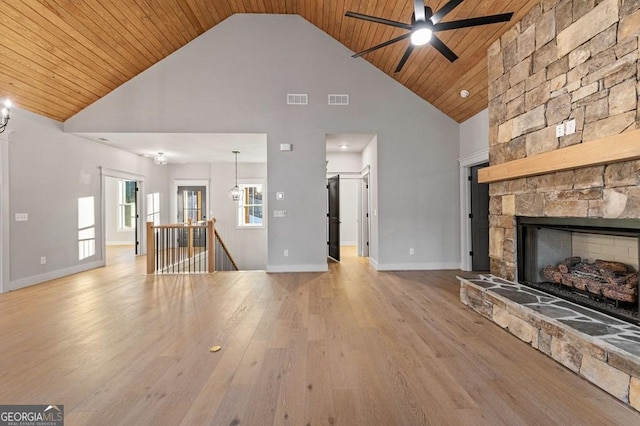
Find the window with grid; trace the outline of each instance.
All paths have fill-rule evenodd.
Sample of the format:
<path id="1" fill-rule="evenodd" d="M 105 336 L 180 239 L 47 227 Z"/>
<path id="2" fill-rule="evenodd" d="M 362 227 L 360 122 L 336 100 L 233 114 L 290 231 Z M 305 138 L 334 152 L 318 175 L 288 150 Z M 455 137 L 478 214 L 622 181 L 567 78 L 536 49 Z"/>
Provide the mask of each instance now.
<path id="1" fill-rule="evenodd" d="M 243 190 L 242 198 L 238 203 L 238 217 L 237 224 L 238 228 L 260 228 L 264 227 L 264 218 L 263 187 L 263 183 L 239 183 L 239 187 Z"/>

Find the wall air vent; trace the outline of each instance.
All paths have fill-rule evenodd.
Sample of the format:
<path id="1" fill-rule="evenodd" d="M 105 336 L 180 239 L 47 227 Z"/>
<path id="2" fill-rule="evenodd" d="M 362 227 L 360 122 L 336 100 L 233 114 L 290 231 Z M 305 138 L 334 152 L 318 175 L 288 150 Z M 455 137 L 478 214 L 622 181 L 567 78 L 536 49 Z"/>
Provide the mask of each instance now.
<path id="1" fill-rule="evenodd" d="M 349 105 L 349 95 L 347 94 L 329 94 L 328 97 L 328 104 L 331 105 L 338 105 L 342 106 Z"/>
<path id="2" fill-rule="evenodd" d="M 288 94 L 287 97 L 287 104 L 290 105 L 307 105 L 308 103 L 308 94 Z"/>

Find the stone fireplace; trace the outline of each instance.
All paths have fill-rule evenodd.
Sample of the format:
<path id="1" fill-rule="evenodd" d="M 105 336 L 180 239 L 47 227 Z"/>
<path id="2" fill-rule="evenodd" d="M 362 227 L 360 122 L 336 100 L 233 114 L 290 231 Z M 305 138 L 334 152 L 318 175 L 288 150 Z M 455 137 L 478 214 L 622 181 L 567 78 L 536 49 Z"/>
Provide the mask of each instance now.
<path id="1" fill-rule="evenodd" d="M 640 128 L 640 115 L 638 108 L 640 53 L 638 46 L 640 30 L 640 0 L 543 0 L 517 24 L 490 47 L 488 56 L 490 139 L 490 166 L 500 165 L 627 132 Z M 490 184 L 490 245 L 491 273 L 509 280 L 517 280 L 516 217 L 551 217 L 640 219 L 640 160 L 632 160 L 497 181 Z M 556 126 L 572 119 L 576 120 L 576 133 L 555 138 Z"/>
<path id="2" fill-rule="evenodd" d="M 516 282 L 526 274 L 539 275 L 546 265 L 537 265 L 528 273 L 517 253 L 523 249 L 523 234 L 518 235 L 518 218 L 560 221 L 566 228 L 568 221 L 628 220 L 637 223 L 640 218 L 640 113 L 637 105 L 640 88 L 640 0 L 542 0 L 525 16 L 488 49 L 489 105 L 489 167 L 479 171 L 480 182 L 490 183 L 490 243 L 491 275 L 461 278 L 461 300 L 468 306 L 634 408 L 640 411 L 640 327 L 601 314 L 523 285 Z M 557 254 L 549 266 L 556 269 L 562 261 L 574 267 L 572 257 L 586 258 L 590 262 L 602 258 L 591 251 L 578 255 L 572 253 Z M 556 137 L 557 127 L 575 119 L 575 133 Z M 567 241 L 588 246 L 593 243 L 578 240 L 588 233 L 580 232 L 580 236 L 561 236 Z M 623 262 L 637 270 L 637 252 L 626 252 L 633 259 Z M 615 279 L 631 272 L 625 268 Z M 613 237 L 636 238 L 625 233 Z M 620 241 L 631 246 L 634 242 Z"/>

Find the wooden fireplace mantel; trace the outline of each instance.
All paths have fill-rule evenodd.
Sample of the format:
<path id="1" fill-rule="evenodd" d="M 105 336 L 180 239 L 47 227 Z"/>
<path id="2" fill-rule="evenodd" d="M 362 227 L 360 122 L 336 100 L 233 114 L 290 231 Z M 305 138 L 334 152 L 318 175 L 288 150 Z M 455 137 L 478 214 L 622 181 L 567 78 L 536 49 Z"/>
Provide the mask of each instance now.
<path id="1" fill-rule="evenodd" d="M 484 168 L 478 171 L 478 182 L 483 183 L 490 183 L 562 171 L 631 160 L 640 159 L 640 129 L 586 142 L 520 159 Z"/>

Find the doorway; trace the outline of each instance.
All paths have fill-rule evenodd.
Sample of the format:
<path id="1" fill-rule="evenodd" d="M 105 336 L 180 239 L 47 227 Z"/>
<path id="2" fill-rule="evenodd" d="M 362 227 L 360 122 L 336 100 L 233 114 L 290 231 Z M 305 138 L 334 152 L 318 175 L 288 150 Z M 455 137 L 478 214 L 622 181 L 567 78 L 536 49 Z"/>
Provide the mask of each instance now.
<path id="1" fill-rule="evenodd" d="M 178 186 L 177 193 L 178 206 L 177 213 L 177 223 L 185 223 L 190 221 L 193 223 L 207 220 L 206 219 L 206 186 Z"/>
<path id="2" fill-rule="evenodd" d="M 199 222 L 206 221 L 206 198 L 207 186 L 178 186 L 177 193 L 177 223 L 191 223 L 195 224 Z M 197 232 L 193 236 L 193 245 L 196 247 L 205 247 L 205 233 Z M 179 235 L 179 246 L 184 247 L 188 245 L 188 230 L 184 229 Z"/>
<path id="3" fill-rule="evenodd" d="M 361 184 L 361 192 L 360 225 L 360 234 L 359 255 L 363 257 L 369 257 L 369 240 L 370 230 L 369 207 L 369 201 L 370 197 L 369 192 L 369 180 L 370 176 L 368 172 L 362 177 Z"/>
<path id="4" fill-rule="evenodd" d="M 146 230 L 144 224 L 145 219 L 144 200 L 144 176 L 132 173 L 101 167 L 102 183 L 101 213 L 102 217 L 103 254 L 106 262 L 106 249 L 108 245 L 131 246 L 127 249 L 135 256 L 146 254 L 145 238 Z"/>
<path id="5" fill-rule="evenodd" d="M 328 203 L 328 211 L 327 215 L 328 219 L 328 256 L 333 260 L 340 261 L 340 204 L 339 200 L 340 194 L 340 179 L 339 175 L 337 175 L 327 179 Z"/>
<path id="6" fill-rule="evenodd" d="M 470 220 L 471 238 L 471 256 L 472 260 L 471 265 L 473 271 L 489 271 L 490 267 L 489 250 L 489 184 L 478 183 L 478 170 L 488 166 L 488 162 L 470 167 L 470 178 L 471 210 L 469 216 Z"/>
<path id="7" fill-rule="evenodd" d="M 139 205 L 137 197 L 138 191 L 138 186 L 135 180 L 106 177 L 104 189 L 105 203 L 105 241 L 107 246 L 130 246 L 136 255 L 137 227 L 138 210 Z"/>

